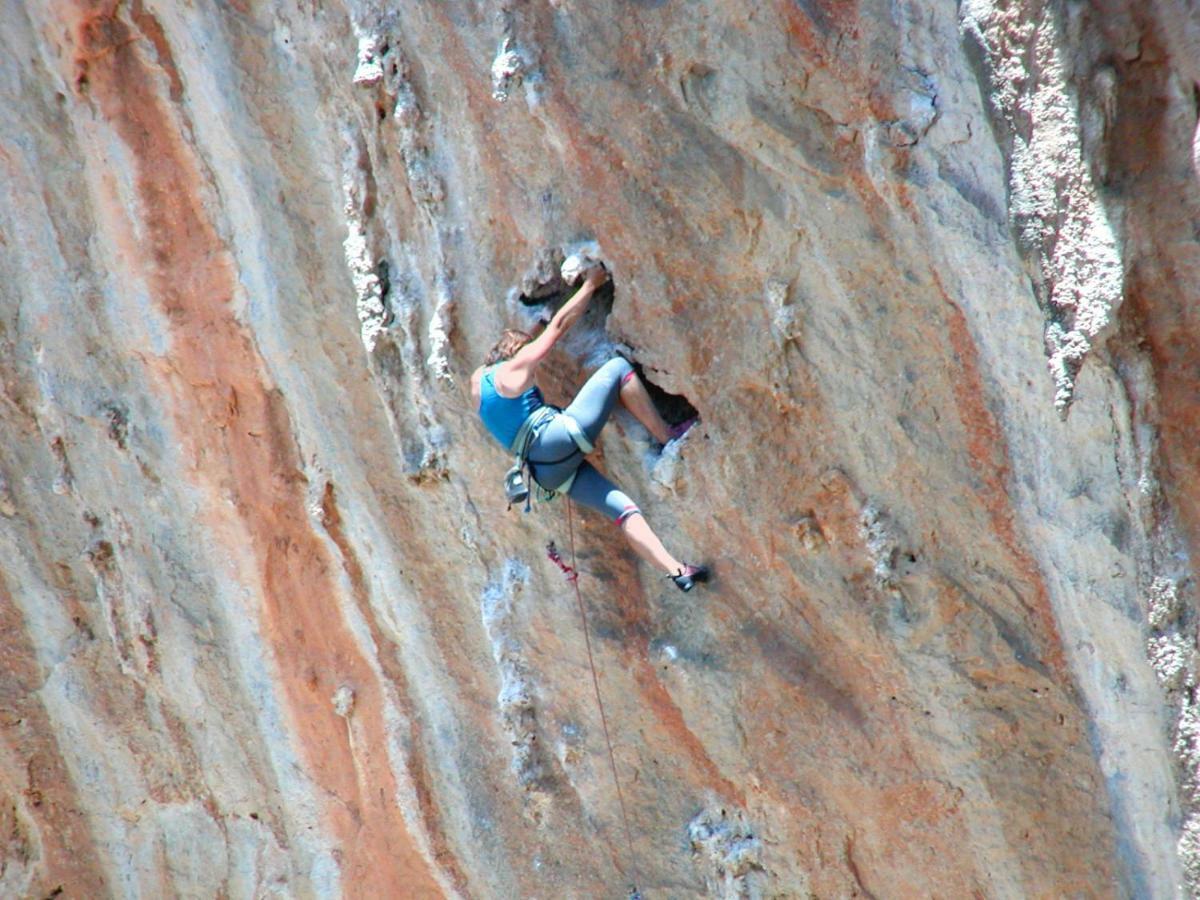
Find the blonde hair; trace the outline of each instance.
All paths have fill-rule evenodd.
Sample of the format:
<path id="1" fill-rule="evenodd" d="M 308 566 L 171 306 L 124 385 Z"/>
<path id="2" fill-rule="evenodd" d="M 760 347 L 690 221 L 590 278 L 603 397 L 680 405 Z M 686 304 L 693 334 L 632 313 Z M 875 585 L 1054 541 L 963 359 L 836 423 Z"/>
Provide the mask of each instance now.
<path id="1" fill-rule="evenodd" d="M 515 329 L 505 329 L 500 338 L 491 349 L 485 358 L 484 365 L 489 366 L 509 359 L 516 354 L 519 350 L 533 339 L 528 333 Z"/>

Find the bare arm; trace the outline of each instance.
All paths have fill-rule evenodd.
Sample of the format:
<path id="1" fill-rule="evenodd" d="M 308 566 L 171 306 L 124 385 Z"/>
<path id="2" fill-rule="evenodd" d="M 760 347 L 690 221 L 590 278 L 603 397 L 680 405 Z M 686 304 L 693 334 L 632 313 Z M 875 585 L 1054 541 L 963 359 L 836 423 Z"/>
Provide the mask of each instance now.
<path id="1" fill-rule="evenodd" d="M 478 409 L 481 401 L 481 380 L 483 367 L 479 367 L 473 373 L 471 377 L 470 384 L 471 393 L 473 400 L 473 408 Z"/>
<path id="2" fill-rule="evenodd" d="M 502 388 L 506 394 L 517 396 L 534 384 L 536 368 L 550 352 L 555 344 L 585 312 L 595 291 L 607 278 L 607 274 L 602 267 L 597 266 L 588 273 L 585 283 L 555 314 L 549 323 L 539 336 L 523 347 L 510 359 L 499 366 L 495 376 L 497 387 Z"/>

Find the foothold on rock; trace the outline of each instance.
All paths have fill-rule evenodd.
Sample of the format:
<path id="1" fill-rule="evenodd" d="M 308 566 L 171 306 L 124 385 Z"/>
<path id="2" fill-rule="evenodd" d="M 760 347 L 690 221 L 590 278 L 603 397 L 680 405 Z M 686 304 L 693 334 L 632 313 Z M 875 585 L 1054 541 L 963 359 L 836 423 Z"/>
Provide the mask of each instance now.
<path id="1" fill-rule="evenodd" d="M 353 84 L 358 85 L 374 85 L 381 81 L 385 75 L 380 51 L 380 38 L 376 35 L 364 35 L 359 38 L 357 62 L 357 67 L 353 77 Z"/>
<path id="2" fill-rule="evenodd" d="M 128 433 L 128 413 L 122 405 L 117 403 L 109 403 L 102 406 L 102 411 L 108 423 L 107 432 L 108 437 L 122 450 L 126 449 Z"/>
<path id="3" fill-rule="evenodd" d="M 886 590 L 896 590 L 901 577 L 908 575 L 917 558 L 915 553 L 902 549 L 902 542 L 892 521 L 885 514 L 872 504 L 867 504 L 862 510 L 860 521 L 863 537 L 874 564 L 874 574 L 877 586 Z"/>
<path id="4" fill-rule="evenodd" d="M 824 533 L 814 512 L 809 511 L 798 518 L 794 523 L 793 527 L 800 543 L 806 550 L 813 551 L 819 549 L 827 543 Z"/>
<path id="5" fill-rule="evenodd" d="M 348 685 L 341 685 L 330 698 L 336 714 L 341 717 L 348 718 L 353 710 L 356 698 L 355 692 Z"/>
<path id="6" fill-rule="evenodd" d="M 59 471 L 51 486 L 52 491 L 57 495 L 62 496 L 70 494 L 74 485 L 74 476 L 66 452 L 64 439 L 60 436 L 53 439 L 50 445 L 51 451 L 58 463 Z"/>
<path id="7" fill-rule="evenodd" d="M 755 875 L 764 876 L 761 841 L 756 837 L 744 811 L 714 804 L 701 812 L 689 823 L 688 833 L 694 857 L 705 860 L 711 868 L 705 879 L 710 891 L 728 897 L 757 896 L 754 892 L 757 886 L 750 884 Z"/>
<path id="8" fill-rule="evenodd" d="M 781 278 L 771 278 L 764 284 L 764 295 L 772 316 L 772 328 L 777 338 L 782 342 L 797 338 L 799 329 L 797 310 L 791 299 L 789 282 Z"/>
<path id="9" fill-rule="evenodd" d="M 1195 648 L 1181 634 L 1151 637 L 1148 642 L 1148 653 L 1152 667 L 1165 690 L 1176 690 L 1184 687 L 1188 679 L 1190 669 L 1189 662 L 1194 653 Z"/>
<path id="10" fill-rule="evenodd" d="M 570 722 L 562 724 L 560 733 L 562 738 L 555 744 L 556 756 L 565 769 L 577 766 L 585 760 L 584 731 L 579 725 Z"/>
<path id="11" fill-rule="evenodd" d="M 683 449 L 695 429 L 691 429 L 679 438 L 668 442 L 659 452 L 648 451 L 647 461 L 649 465 L 651 490 L 658 496 L 662 497 L 674 492 L 678 487 L 679 465 Z"/>
<path id="12" fill-rule="evenodd" d="M 0 516 L 10 518 L 16 515 L 17 507 L 10 486 L 4 477 L 0 474 Z"/>
<path id="13" fill-rule="evenodd" d="M 491 66 L 492 82 L 492 97 L 499 102 L 505 102 L 509 97 L 510 91 L 521 84 L 527 68 L 526 60 L 510 39 L 505 39 Z"/>
<path id="14" fill-rule="evenodd" d="M 1163 577 L 1156 577 L 1150 587 L 1148 602 L 1148 622 L 1151 628 L 1157 630 L 1162 630 L 1178 619 L 1182 609 L 1176 583 L 1171 579 Z"/>
<path id="15" fill-rule="evenodd" d="M 788 304 L 789 294 L 789 284 L 786 280 L 779 278 L 772 278 L 767 281 L 764 286 L 764 293 L 768 302 L 773 308 L 777 310 L 782 308 Z"/>
<path id="16" fill-rule="evenodd" d="M 114 547 L 108 540 L 97 539 L 90 544 L 83 554 L 85 560 L 97 575 L 104 575 L 111 574 L 114 569 Z"/>

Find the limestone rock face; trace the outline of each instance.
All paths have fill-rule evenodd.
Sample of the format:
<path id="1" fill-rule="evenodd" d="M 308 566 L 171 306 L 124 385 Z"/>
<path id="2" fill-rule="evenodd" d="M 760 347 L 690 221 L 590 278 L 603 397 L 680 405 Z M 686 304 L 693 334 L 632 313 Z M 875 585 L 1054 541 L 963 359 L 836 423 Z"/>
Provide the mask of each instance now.
<path id="1" fill-rule="evenodd" d="M 1200 22 L 1175 3 L 914 0 L 338 2 L 6 0 L 0 13 L 0 874 L 2 897 L 622 897 L 635 886 L 647 897 L 1172 897 L 1200 885 L 1195 553 L 1200 531 L 1196 92 Z M 685 596 L 632 554 L 610 522 L 557 500 L 528 515 L 506 510 L 500 480 L 508 461 L 472 411 L 468 378 L 503 326 L 530 327 L 568 295 L 560 266 L 576 252 L 605 260 L 614 282 L 547 364 L 543 389 L 561 404 L 615 348 L 638 362 L 672 418 L 691 403 L 701 423 L 662 452 L 624 411 L 607 426 L 595 462 L 634 497 L 676 555 L 712 564 L 716 582 Z M 618 802 L 574 592 L 543 552 L 550 539 L 568 556 L 572 538 L 624 810 Z"/>

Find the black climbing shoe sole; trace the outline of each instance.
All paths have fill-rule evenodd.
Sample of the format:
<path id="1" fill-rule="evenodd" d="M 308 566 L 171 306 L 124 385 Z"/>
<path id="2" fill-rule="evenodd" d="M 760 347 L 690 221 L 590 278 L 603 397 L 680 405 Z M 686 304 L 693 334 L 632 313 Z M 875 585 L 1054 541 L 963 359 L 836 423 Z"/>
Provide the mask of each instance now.
<path id="1" fill-rule="evenodd" d="M 690 592 L 696 583 L 703 583 L 708 581 L 710 573 L 708 568 L 703 566 L 693 567 L 689 566 L 688 568 L 693 570 L 685 574 L 673 575 L 669 576 L 679 589 L 684 592 Z"/>

